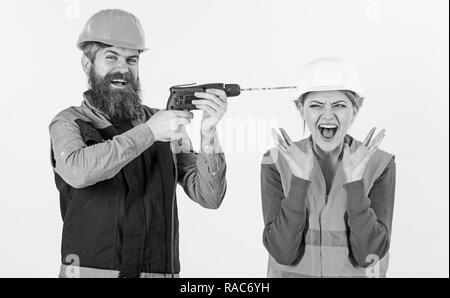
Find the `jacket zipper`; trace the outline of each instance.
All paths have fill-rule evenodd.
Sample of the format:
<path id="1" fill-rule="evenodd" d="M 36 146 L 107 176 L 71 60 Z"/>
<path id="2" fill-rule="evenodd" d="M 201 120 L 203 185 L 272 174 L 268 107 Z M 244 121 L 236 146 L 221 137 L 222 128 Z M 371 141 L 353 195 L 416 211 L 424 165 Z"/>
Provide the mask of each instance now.
<path id="1" fill-rule="evenodd" d="M 176 193 L 177 181 L 178 173 L 177 162 L 175 154 L 172 152 L 177 152 L 172 149 L 177 149 L 172 147 L 174 143 L 171 143 L 171 147 L 174 164 L 174 169 L 175 175 L 173 193 L 172 199 L 171 214 L 171 277 L 174 278 L 175 276 L 174 254 L 174 250 L 175 240 L 174 241 L 175 233 L 175 207 Z"/>
<path id="2" fill-rule="evenodd" d="M 171 218 L 171 276 L 173 279 L 175 274 L 174 265 L 174 251 L 175 239 L 174 241 L 175 233 L 175 227 L 174 229 L 175 221 L 174 219 L 175 215 L 175 210 L 174 212 L 175 207 L 176 187 L 176 183 L 174 188 L 173 195 L 172 203 Z"/>
<path id="3" fill-rule="evenodd" d="M 323 264 L 322 247 L 322 242 L 323 244 L 322 237 L 322 217 L 323 211 L 325 207 L 325 205 L 321 210 L 319 214 L 319 235 L 320 237 L 319 241 L 320 263 L 320 277 L 323 277 Z M 326 198 L 325 198 L 326 200 L 328 199 Z"/>

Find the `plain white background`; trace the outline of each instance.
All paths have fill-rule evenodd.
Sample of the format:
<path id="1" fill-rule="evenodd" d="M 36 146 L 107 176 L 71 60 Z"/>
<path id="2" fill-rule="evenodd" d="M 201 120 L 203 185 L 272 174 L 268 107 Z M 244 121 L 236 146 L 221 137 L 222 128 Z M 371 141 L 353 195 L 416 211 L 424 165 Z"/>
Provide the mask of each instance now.
<path id="1" fill-rule="evenodd" d="M 302 65 L 319 56 L 338 56 L 350 62 L 357 70 L 369 96 L 350 133 L 361 140 L 373 125 L 388 130 L 381 148 L 397 155 L 397 185 L 389 277 L 449 277 L 448 157 L 448 52 L 448 0 L 376 0 L 214 1 L 208 0 L 186 1 L 83 1 L 69 0 L 17 1 L 7 0 L 0 3 L 1 154 L 0 189 L 0 277 L 53 277 L 58 275 L 62 224 L 58 197 L 50 164 L 48 124 L 55 114 L 67 107 L 79 104 L 87 82 L 80 65 L 81 54 L 75 47 L 76 39 L 88 17 L 100 9 L 119 8 L 129 10 L 139 17 L 145 29 L 150 50 L 141 56 L 141 76 L 145 105 L 164 108 L 170 86 L 185 83 L 227 82 L 240 84 L 244 87 L 261 86 L 295 85 Z M 228 192 L 221 209 L 214 211 L 205 210 L 194 204 L 178 189 L 181 231 L 182 277 L 266 277 L 267 255 L 261 240 L 263 227 L 259 179 L 260 163 L 263 152 L 268 149 L 263 136 L 257 149 L 237 149 L 233 142 L 242 143 L 228 126 L 231 142 L 223 140 L 228 164 Z M 283 127 L 296 139 L 302 138 L 302 123 L 292 103 L 295 92 L 245 93 L 231 102 L 223 123 L 245 123 L 238 131 L 252 134 L 252 123 L 268 132 L 271 122 Z"/>

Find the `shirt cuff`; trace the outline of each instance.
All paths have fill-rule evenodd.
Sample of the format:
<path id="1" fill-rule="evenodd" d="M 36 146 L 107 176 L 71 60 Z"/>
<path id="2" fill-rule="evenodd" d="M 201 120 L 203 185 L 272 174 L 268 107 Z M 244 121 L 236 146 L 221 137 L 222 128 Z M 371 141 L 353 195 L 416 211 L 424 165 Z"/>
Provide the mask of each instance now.
<path id="1" fill-rule="evenodd" d="M 301 211 L 301 212 L 305 211 L 306 205 L 306 201 L 307 193 L 312 182 L 305 180 L 293 175 L 290 182 L 290 189 L 284 203 L 290 210 L 297 211 Z"/>
<path id="2" fill-rule="evenodd" d="M 151 129 L 145 124 L 141 124 L 126 132 L 125 135 L 128 135 L 133 141 L 135 145 L 137 155 L 141 154 L 151 146 L 153 145 L 154 141 L 154 135 Z"/>
<path id="3" fill-rule="evenodd" d="M 216 129 L 213 130 L 213 131 L 206 135 L 201 134 L 201 144 L 200 153 L 212 154 L 217 153 L 223 153 L 220 143 Z"/>
<path id="4" fill-rule="evenodd" d="M 365 196 L 365 192 L 363 180 L 359 180 L 343 185 L 343 187 L 347 194 L 347 211 L 354 214 L 359 213 L 367 209 L 368 205 L 370 206 L 370 200 Z"/>

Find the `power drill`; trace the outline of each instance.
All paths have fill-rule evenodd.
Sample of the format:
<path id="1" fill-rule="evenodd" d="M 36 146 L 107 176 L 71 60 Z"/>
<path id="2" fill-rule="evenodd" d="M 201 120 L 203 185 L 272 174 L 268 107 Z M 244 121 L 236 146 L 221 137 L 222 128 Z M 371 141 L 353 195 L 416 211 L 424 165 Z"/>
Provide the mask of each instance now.
<path id="1" fill-rule="evenodd" d="M 170 96 L 167 105 L 167 110 L 187 110 L 189 111 L 198 109 L 192 103 L 193 100 L 198 100 L 198 98 L 193 95 L 197 92 L 206 92 L 207 89 L 216 89 L 225 91 L 228 97 L 235 97 L 240 95 L 241 91 L 241 87 L 237 84 L 210 83 L 212 84 L 197 85 L 193 84 L 185 85 L 180 85 L 174 86 L 170 88 Z"/>
<path id="2" fill-rule="evenodd" d="M 258 88 L 251 88 L 243 89 L 237 84 L 211 83 L 212 84 L 196 85 L 197 84 L 180 85 L 174 86 L 170 88 L 170 96 L 167 105 L 167 110 L 198 110 L 192 103 L 192 101 L 198 99 L 198 98 L 193 95 L 197 92 L 206 92 L 207 89 L 217 89 L 225 91 L 226 95 L 229 97 L 235 97 L 240 95 L 242 91 L 261 91 L 274 90 L 293 89 L 297 89 L 297 86 L 270 87 Z"/>

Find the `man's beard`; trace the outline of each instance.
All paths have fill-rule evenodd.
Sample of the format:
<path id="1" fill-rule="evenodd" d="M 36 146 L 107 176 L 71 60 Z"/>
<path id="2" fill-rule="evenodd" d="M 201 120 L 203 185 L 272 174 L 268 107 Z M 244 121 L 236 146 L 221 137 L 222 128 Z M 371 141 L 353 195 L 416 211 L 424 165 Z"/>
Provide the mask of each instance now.
<path id="1" fill-rule="evenodd" d="M 110 122 L 115 123 L 121 122 L 127 120 L 134 120 L 139 118 L 139 116 L 142 112 L 140 93 L 140 83 L 138 78 L 137 80 L 129 73 L 121 73 L 117 72 L 113 73 L 109 73 L 103 78 L 99 77 L 95 71 L 94 67 L 92 67 L 89 76 L 89 83 L 91 87 L 91 95 L 88 101 L 96 108 L 106 114 L 109 118 Z M 126 87 L 119 89 L 114 88 L 111 83 L 115 80 L 122 80 L 127 83 Z"/>

